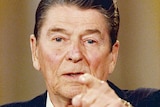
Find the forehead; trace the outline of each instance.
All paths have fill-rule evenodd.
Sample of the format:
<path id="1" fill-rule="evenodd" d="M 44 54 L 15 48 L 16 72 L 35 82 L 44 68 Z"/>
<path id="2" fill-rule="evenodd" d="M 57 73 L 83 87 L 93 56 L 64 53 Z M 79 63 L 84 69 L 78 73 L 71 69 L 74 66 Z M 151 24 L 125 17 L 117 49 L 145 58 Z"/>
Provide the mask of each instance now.
<path id="1" fill-rule="evenodd" d="M 65 26 L 69 27 L 70 26 L 73 30 L 73 28 L 77 29 L 75 28 L 83 29 L 87 28 L 96 29 L 94 28 L 101 30 L 107 30 L 107 27 L 106 20 L 103 14 L 98 11 L 99 10 L 91 9 L 81 9 L 75 6 L 58 5 L 55 6 L 50 8 L 49 9 L 46 14 L 45 18 L 44 23 L 43 25 L 48 26 Z"/>

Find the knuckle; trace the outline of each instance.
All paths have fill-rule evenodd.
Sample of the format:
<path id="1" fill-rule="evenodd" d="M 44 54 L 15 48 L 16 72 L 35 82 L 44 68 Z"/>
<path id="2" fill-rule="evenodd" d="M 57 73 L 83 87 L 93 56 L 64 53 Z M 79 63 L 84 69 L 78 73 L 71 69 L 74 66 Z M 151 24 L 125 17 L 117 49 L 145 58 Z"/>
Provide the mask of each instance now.
<path id="1" fill-rule="evenodd" d="M 90 105 L 90 101 L 86 98 L 82 98 L 82 105 L 85 107 L 89 106 Z"/>

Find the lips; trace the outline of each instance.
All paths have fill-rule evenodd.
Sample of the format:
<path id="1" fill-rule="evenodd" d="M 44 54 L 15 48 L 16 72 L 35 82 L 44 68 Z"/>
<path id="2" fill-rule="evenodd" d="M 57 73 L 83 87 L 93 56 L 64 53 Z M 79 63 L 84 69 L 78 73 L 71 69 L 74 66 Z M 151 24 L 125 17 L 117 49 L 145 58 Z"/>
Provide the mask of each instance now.
<path id="1" fill-rule="evenodd" d="M 72 76 L 75 76 L 85 74 L 80 72 L 78 73 L 68 73 L 64 75 Z"/>
<path id="2" fill-rule="evenodd" d="M 77 73 L 73 72 L 69 72 L 71 73 L 67 73 L 63 74 L 63 76 L 73 78 L 77 78 L 85 73 L 83 72 L 75 72 Z"/>

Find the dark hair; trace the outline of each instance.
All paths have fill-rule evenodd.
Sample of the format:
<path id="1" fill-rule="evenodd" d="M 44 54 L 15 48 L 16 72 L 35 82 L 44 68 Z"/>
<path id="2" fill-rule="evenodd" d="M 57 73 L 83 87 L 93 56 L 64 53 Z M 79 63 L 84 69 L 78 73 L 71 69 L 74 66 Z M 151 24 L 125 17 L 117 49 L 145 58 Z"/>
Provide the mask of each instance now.
<path id="1" fill-rule="evenodd" d="M 36 11 L 36 15 L 35 24 L 34 33 L 37 40 L 39 38 L 40 30 L 41 32 L 41 27 L 43 23 L 48 9 L 53 6 L 56 5 L 74 5 L 80 8 L 85 9 L 95 9 L 104 14 L 104 15 L 107 20 L 107 25 L 109 25 L 109 32 L 111 44 L 111 46 L 116 42 L 118 34 L 120 18 L 119 20 L 119 12 L 117 6 L 113 1 L 114 0 L 41 0 Z"/>

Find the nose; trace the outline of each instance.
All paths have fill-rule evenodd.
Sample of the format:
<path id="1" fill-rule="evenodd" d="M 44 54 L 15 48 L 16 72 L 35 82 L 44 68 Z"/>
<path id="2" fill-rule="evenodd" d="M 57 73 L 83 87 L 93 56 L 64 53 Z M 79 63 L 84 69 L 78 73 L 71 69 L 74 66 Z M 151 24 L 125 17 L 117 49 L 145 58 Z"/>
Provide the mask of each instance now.
<path id="1" fill-rule="evenodd" d="M 73 44 L 69 47 L 71 48 L 68 48 L 68 51 L 66 57 L 67 60 L 70 61 L 74 63 L 80 62 L 83 58 L 82 52 L 79 44 L 77 43 Z"/>

